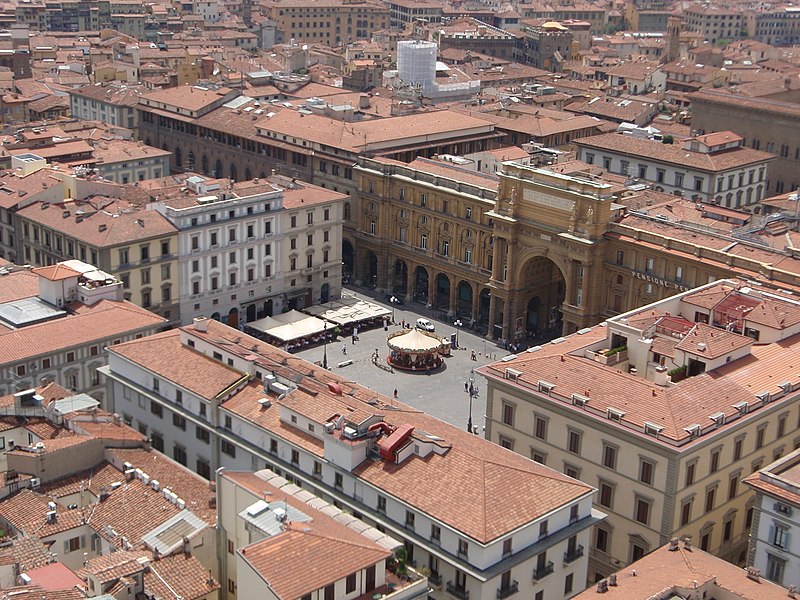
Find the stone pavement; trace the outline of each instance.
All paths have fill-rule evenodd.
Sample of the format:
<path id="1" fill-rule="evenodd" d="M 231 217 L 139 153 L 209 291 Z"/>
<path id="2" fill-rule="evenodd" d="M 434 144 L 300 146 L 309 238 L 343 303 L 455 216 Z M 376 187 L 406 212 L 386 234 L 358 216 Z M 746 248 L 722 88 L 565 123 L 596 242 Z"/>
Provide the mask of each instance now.
<path id="1" fill-rule="evenodd" d="M 402 320 L 413 323 L 422 315 L 434 322 L 437 335 L 447 337 L 457 329 L 452 322 L 445 322 L 431 318 L 427 310 L 415 303 L 405 305 L 395 306 L 394 317 L 397 326 L 389 326 L 389 331 L 384 331 L 383 327 L 359 332 L 359 340 L 353 345 L 351 337 L 342 338 L 327 345 L 327 359 L 329 369 L 341 376 L 371 388 L 390 398 L 396 388 L 400 401 L 459 427 L 466 428 L 469 412 L 469 394 L 463 389 L 472 369 L 493 362 L 508 353 L 494 344 L 469 331 L 460 330 L 458 336 L 459 348 L 452 351 L 452 356 L 445 359 L 444 368 L 430 374 L 396 370 L 392 373 L 373 364 L 371 356 L 377 348 L 383 365 L 389 352 L 386 342 L 387 334 L 398 329 Z M 475 384 L 479 390 L 479 396 L 473 401 L 472 414 L 473 426 L 477 427 L 479 434 L 483 435 L 486 384 L 484 379 L 476 373 Z M 322 363 L 324 347 L 315 347 L 296 354 L 301 357 L 312 362 Z M 358 297 L 391 309 L 391 305 L 357 290 Z M 354 361 L 349 366 L 338 367 L 339 363 L 350 360 Z M 471 350 L 476 352 L 477 360 L 471 361 Z M 343 345 L 347 353 L 343 354 Z M 345 292 L 352 294 L 352 289 Z"/>

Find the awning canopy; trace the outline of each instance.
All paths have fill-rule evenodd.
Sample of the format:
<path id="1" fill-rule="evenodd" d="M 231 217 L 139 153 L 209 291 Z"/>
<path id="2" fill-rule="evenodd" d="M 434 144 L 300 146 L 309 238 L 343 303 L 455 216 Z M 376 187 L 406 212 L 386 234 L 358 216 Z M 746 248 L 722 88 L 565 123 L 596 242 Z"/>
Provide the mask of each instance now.
<path id="1" fill-rule="evenodd" d="M 324 304 L 307 307 L 304 311 L 311 314 L 341 326 L 351 325 L 377 318 L 390 317 L 392 311 L 382 306 L 352 297 L 342 297 L 328 302 Z"/>
<path id="2" fill-rule="evenodd" d="M 325 322 L 321 319 L 301 313 L 295 309 L 286 313 L 272 317 L 267 317 L 248 323 L 247 327 L 254 329 L 268 336 L 287 342 L 321 333 L 325 330 Z"/>

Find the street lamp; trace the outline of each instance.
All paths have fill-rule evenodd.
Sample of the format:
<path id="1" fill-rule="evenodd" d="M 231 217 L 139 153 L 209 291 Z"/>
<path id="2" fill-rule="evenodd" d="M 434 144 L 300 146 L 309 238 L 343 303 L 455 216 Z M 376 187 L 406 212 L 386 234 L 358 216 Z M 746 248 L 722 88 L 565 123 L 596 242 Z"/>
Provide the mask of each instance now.
<path id="1" fill-rule="evenodd" d="M 398 300 L 396 296 L 392 295 L 389 300 L 392 305 L 392 322 L 394 325 L 395 321 L 395 304 L 396 304 Z"/>
<path id="2" fill-rule="evenodd" d="M 469 394 L 469 413 L 467 427 L 467 431 L 474 434 L 473 426 L 472 421 L 472 408 L 473 400 L 478 396 L 478 390 L 475 384 L 474 370 L 471 369 L 469 379 L 469 386 L 468 390 Z"/>
<path id="3" fill-rule="evenodd" d="M 323 368 L 327 370 L 328 369 L 327 356 L 327 321 L 324 321 L 324 336 L 323 341 L 324 347 L 323 345 L 324 350 L 323 359 Z"/>
<path id="4" fill-rule="evenodd" d="M 463 324 L 461 320 L 457 319 L 458 320 L 454 321 L 454 325 L 456 328 L 456 332 L 455 345 L 457 349 L 459 346 L 459 329 Z"/>

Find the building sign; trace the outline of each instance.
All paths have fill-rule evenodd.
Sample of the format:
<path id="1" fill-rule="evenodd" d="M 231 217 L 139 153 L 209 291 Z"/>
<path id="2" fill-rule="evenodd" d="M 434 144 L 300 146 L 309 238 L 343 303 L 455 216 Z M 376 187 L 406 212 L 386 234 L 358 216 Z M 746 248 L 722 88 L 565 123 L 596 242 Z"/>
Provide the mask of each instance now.
<path id="1" fill-rule="evenodd" d="M 688 291 L 690 288 L 671 281 L 633 270 L 631 270 L 632 275 L 637 279 L 643 280 L 664 287 L 681 291 Z"/>
<path id="2" fill-rule="evenodd" d="M 531 189 L 526 187 L 523 191 L 523 198 L 527 201 L 533 202 L 533 203 L 565 211 L 573 211 L 574 207 L 574 201 Z"/>

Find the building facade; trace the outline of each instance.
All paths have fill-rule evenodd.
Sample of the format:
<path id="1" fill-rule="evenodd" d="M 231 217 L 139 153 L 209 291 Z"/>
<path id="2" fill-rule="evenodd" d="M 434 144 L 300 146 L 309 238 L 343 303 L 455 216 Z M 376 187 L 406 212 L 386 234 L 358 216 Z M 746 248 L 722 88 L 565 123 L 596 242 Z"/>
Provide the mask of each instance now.
<path id="1" fill-rule="evenodd" d="M 702 549 L 739 565 L 746 562 L 748 537 L 753 523 L 754 497 L 741 482 L 744 477 L 800 444 L 793 426 L 800 416 L 800 382 L 781 367 L 781 356 L 797 351 L 800 316 L 792 299 L 779 289 L 749 287 L 742 281 L 725 281 L 709 284 L 610 319 L 602 324 L 479 370 L 488 379 L 486 438 L 598 487 L 595 504 L 610 516 L 594 530 L 591 553 L 590 579 L 604 579 L 620 565 L 634 562 L 674 537 L 688 537 Z M 774 317 L 784 311 L 794 316 L 781 320 Z"/>
<path id="2" fill-rule="evenodd" d="M 666 144 L 661 141 L 617 133 L 613 133 L 575 140 L 578 149 L 577 158 L 589 164 L 601 166 L 608 172 L 652 183 L 655 189 L 697 201 L 718 203 L 727 207 L 738 208 L 754 204 L 765 197 L 769 175 L 768 166 L 775 157 L 769 153 L 743 147 L 741 137 L 729 130 L 695 137 L 678 144 Z"/>
<path id="3" fill-rule="evenodd" d="M 214 180 L 199 176 L 190 176 L 185 182 L 184 190 L 171 197 L 156 190 L 150 190 L 161 199 L 152 206 L 178 229 L 178 264 L 181 291 L 180 312 L 184 325 L 202 314 L 228 323 L 233 327 L 284 311 L 326 302 L 341 295 L 341 236 L 345 195 L 307 184 L 285 179 L 283 189 L 274 176 L 273 181 L 256 179 L 235 184 L 227 180 Z"/>
<path id="4" fill-rule="evenodd" d="M 759 570 L 762 576 L 784 587 L 799 586 L 800 582 L 798 571 L 800 564 L 800 543 L 797 539 L 796 533 L 800 527 L 800 480 L 797 467 L 800 462 L 800 450 L 795 450 L 786 456 L 782 457 L 745 478 L 743 482 L 755 492 L 755 512 L 750 540 L 748 564 Z"/>

